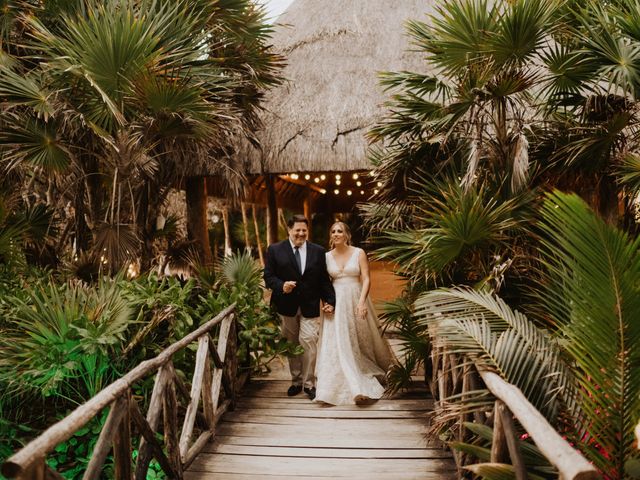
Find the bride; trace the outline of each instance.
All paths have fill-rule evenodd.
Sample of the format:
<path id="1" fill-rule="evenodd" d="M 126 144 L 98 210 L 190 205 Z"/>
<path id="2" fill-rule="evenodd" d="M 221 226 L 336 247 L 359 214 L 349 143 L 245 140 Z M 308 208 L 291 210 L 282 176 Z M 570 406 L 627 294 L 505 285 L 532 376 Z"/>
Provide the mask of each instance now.
<path id="1" fill-rule="evenodd" d="M 387 370 L 395 359 L 387 341 L 382 338 L 373 306 L 368 296 L 370 286 L 369 267 L 366 254 L 363 250 L 350 245 L 351 234 L 347 225 L 342 222 L 335 222 L 330 229 L 330 251 L 326 253 L 328 272 L 332 279 L 336 295 L 336 307 L 333 315 L 324 314 L 316 368 L 317 383 L 315 400 L 335 405 L 354 404 L 360 400 L 381 398 L 384 392 L 383 381 Z"/>

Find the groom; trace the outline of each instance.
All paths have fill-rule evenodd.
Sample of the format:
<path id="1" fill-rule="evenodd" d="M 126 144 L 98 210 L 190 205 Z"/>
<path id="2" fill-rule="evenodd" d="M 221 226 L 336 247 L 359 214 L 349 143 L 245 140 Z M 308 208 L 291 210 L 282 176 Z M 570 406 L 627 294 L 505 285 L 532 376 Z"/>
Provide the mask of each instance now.
<path id="1" fill-rule="evenodd" d="M 335 306 L 335 293 L 326 266 L 325 249 L 320 246 L 307 241 L 309 224 L 307 218 L 302 215 L 295 215 L 287 221 L 288 239 L 268 246 L 264 271 L 264 279 L 267 287 L 272 290 L 271 300 L 281 318 L 283 334 L 287 340 L 303 347 L 304 352 L 301 356 L 289 357 L 289 366 L 292 379 L 292 383 L 287 392 L 287 396 L 294 396 L 304 390 L 312 401 L 315 397 L 315 372 L 320 310 L 320 299 L 324 301 L 323 312 L 332 313 Z"/>

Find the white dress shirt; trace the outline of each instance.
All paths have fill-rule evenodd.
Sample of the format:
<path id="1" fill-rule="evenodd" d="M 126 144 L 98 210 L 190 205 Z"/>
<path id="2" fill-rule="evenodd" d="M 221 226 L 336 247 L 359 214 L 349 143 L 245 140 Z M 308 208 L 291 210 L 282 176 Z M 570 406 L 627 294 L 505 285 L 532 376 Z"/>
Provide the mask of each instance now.
<path id="1" fill-rule="evenodd" d="M 307 249 L 307 243 L 306 241 L 299 247 L 299 251 L 301 260 L 301 273 L 304 273 L 306 265 Z M 293 242 L 289 239 L 290 244 L 292 248 L 295 257 L 295 246 Z"/>

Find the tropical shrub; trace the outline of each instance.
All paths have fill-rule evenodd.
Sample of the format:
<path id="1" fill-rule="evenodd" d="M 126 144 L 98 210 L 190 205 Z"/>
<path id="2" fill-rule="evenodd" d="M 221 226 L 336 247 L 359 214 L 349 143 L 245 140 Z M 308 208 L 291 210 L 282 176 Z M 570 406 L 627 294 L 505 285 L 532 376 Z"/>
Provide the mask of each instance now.
<path id="1" fill-rule="evenodd" d="M 505 302 L 493 294 L 464 289 L 438 290 L 422 294 L 416 303 L 416 315 L 428 324 L 431 338 L 449 352 L 462 355 L 478 366 L 494 371 L 519 388 L 536 408 L 584 454 L 609 479 L 625 478 L 625 463 L 639 457 L 635 444 L 634 429 L 640 418 L 640 385 L 637 381 L 640 356 L 638 314 L 638 290 L 640 283 L 640 241 L 601 220 L 577 195 L 550 194 L 542 207 L 540 226 L 542 233 L 544 274 L 534 297 L 539 302 L 537 312 L 546 322 L 547 329 L 541 328 L 523 314 L 508 307 Z M 478 400 L 473 395 L 468 404 Z"/>

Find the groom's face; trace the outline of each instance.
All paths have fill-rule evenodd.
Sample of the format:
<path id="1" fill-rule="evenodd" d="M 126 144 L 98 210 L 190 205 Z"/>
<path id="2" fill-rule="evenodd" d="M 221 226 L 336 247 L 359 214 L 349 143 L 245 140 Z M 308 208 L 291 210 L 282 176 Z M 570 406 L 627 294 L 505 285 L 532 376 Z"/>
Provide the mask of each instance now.
<path id="1" fill-rule="evenodd" d="M 289 237 L 291 241 L 294 245 L 299 247 L 303 245 L 307 238 L 308 234 L 308 228 L 306 223 L 302 222 L 295 222 L 293 226 L 288 229 Z"/>

